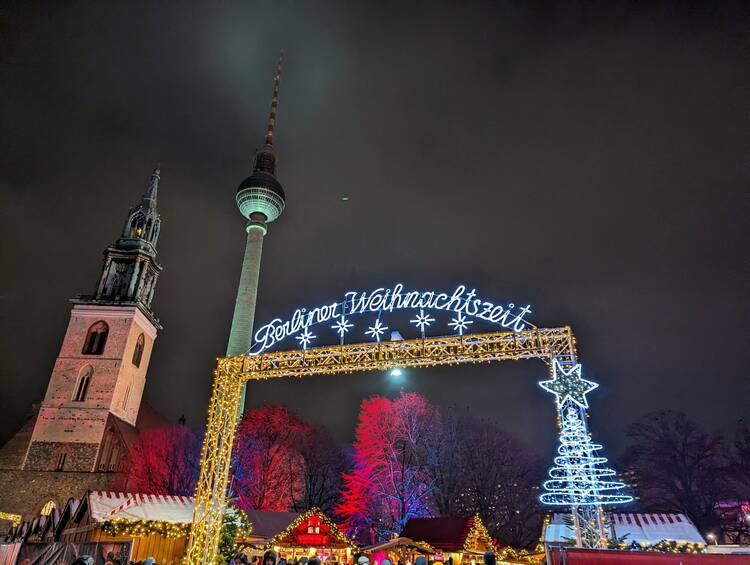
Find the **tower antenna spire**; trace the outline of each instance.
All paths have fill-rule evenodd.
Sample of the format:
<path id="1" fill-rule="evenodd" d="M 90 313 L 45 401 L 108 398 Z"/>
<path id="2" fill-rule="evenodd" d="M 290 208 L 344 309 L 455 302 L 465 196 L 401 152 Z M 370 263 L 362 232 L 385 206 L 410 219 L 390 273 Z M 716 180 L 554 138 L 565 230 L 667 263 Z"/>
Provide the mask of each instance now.
<path id="1" fill-rule="evenodd" d="M 265 139 L 265 145 L 269 146 L 273 146 L 273 135 L 275 126 L 278 103 L 279 88 L 281 76 L 284 53 L 282 48 L 279 58 L 273 82 L 273 92 L 270 112 Z"/>

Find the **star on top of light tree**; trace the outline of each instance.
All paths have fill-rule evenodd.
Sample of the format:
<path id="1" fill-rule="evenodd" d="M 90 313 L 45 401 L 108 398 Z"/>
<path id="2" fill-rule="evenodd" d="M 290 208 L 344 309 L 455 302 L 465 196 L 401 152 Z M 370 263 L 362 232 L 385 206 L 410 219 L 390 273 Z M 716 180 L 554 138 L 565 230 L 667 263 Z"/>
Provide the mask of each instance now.
<path id="1" fill-rule="evenodd" d="M 588 404 L 586 398 L 586 394 L 596 389 L 599 385 L 591 381 L 586 380 L 581 377 L 582 366 L 578 363 L 571 366 L 566 370 L 557 358 L 553 358 L 553 378 L 550 380 L 542 381 L 538 383 L 543 389 L 551 393 L 555 394 L 558 407 L 561 408 L 568 399 L 583 408 L 588 408 Z"/>

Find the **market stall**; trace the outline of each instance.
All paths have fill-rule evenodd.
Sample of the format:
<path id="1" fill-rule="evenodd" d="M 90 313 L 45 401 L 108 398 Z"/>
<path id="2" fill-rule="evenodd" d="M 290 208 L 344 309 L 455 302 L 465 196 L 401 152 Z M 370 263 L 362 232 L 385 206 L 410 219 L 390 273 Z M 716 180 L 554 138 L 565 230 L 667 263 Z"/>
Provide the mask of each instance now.
<path id="1" fill-rule="evenodd" d="M 383 563 L 384 559 L 389 559 L 392 564 L 403 563 L 415 563 L 417 557 L 425 556 L 430 562 L 438 550 L 425 541 L 417 541 L 404 537 L 398 537 L 383 543 L 373 545 L 363 548 L 362 552 L 369 556 L 371 563 Z"/>
<path id="2" fill-rule="evenodd" d="M 274 550 L 289 563 L 305 558 L 317 557 L 326 564 L 351 564 L 352 554 L 358 549 L 354 541 L 344 534 L 332 520 L 319 509 L 313 508 L 302 514 L 296 514 L 285 512 L 272 512 L 248 511 L 248 518 L 253 524 L 253 533 L 246 539 L 240 542 L 243 552 L 249 556 L 259 556 L 269 549 Z"/>
<path id="3" fill-rule="evenodd" d="M 427 518 L 411 518 L 400 535 L 404 537 L 425 542 L 437 549 L 433 560 L 445 562 L 452 558 L 453 565 L 482 563 L 484 553 L 489 549 L 497 554 L 498 548 L 479 516 L 476 515 L 468 518 L 453 518 L 449 517 Z"/>
<path id="4" fill-rule="evenodd" d="M 111 551 L 129 550 L 129 561 L 141 561 L 150 556 L 154 557 L 160 565 L 179 565 L 184 555 L 193 513 L 193 502 L 191 497 L 121 493 L 96 491 L 85 495 L 59 536 L 59 541 L 67 543 L 97 543 L 101 545 L 111 545 Z"/>

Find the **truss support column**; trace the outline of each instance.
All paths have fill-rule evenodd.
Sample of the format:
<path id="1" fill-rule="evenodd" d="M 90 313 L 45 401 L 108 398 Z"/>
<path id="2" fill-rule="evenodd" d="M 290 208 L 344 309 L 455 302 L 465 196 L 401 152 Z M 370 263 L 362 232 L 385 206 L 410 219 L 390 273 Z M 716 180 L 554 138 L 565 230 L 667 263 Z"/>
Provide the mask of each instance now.
<path id="1" fill-rule="evenodd" d="M 244 383 L 240 376 L 242 365 L 242 358 L 224 358 L 219 360 L 215 375 L 212 395 L 209 408 L 207 427 L 201 457 L 201 469 L 195 495 L 195 505 L 190 535 L 185 561 L 188 565 L 213 564 L 217 560 L 219 540 L 226 506 L 226 494 L 230 469 L 233 443 L 237 424 L 237 413 Z"/>

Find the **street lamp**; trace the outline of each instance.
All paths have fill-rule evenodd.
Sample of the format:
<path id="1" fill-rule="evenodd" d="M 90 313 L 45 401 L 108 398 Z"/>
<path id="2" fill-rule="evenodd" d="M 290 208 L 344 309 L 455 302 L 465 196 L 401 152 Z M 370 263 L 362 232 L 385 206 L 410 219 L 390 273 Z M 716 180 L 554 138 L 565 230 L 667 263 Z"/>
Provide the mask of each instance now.
<path id="1" fill-rule="evenodd" d="M 712 533 L 708 533 L 706 537 L 707 537 L 708 540 L 714 543 L 714 545 L 718 545 L 716 535 Z"/>

